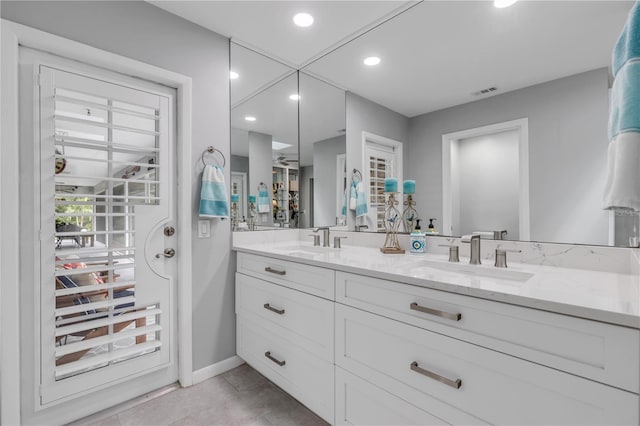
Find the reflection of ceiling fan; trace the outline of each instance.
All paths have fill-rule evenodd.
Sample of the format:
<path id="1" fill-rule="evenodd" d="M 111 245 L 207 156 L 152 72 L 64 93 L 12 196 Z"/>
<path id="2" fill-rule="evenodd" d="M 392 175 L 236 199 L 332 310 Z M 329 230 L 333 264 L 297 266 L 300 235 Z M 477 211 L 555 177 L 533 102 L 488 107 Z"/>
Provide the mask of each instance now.
<path id="1" fill-rule="evenodd" d="M 277 157 L 276 162 L 284 166 L 288 166 L 290 163 L 294 162 L 298 162 L 298 159 L 288 159 L 283 155 L 281 155 Z"/>

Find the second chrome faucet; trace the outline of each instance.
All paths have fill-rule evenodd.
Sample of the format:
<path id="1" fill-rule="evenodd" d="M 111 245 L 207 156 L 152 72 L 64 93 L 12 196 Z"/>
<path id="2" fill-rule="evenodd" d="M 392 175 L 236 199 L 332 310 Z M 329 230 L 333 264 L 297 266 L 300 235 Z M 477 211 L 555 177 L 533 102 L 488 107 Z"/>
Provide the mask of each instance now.
<path id="1" fill-rule="evenodd" d="M 466 235 L 461 238 L 461 243 L 470 243 L 470 264 L 477 265 L 481 264 L 481 254 L 480 235 Z"/>

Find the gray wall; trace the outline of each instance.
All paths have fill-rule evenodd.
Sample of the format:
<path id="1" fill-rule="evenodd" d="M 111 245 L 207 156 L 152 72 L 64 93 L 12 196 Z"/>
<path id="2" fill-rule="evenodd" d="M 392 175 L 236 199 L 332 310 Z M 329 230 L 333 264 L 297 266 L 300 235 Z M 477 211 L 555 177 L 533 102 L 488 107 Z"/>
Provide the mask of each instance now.
<path id="1" fill-rule="evenodd" d="M 300 192 L 299 209 L 300 213 L 299 228 L 307 228 L 312 226 L 312 221 L 313 215 L 311 209 L 311 180 L 314 175 L 314 170 L 313 166 L 306 166 L 300 168 Z"/>
<path id="2" fill-rule="evenodd" d="M 233 172 L 239 172 L 247 174 L 247 185 L 249 185 L 250 179 L 249 157 L 238 156 L 236 155 L 231 155 L 230 166 L 230 170 Z M 249 187 L 247 190 L 249 194 L 255 194 L 255 190 Z"/>
<path id="3" fill-rule="evenodd" d="M 437 225 L 442 225 L 442 134 L 527 117 L 529 125 L 530 196 L 531 240 L 596 244 L 608 244 L 608 213 L 601 209 L 601 204 L 607 155 L 608 70 L 604 68 L 507 93 L 480 101 L 458 106 L 412 118 L 409 125 L 408 167 L 405 165 L 405 177 L 417 180 L 417 208 L 422 217 L 438 217 Z"/>
<path id="4" fill-rule="evenodd" d="M 251 174 L 249 182 L 249 193 L 254 193 L 258 199 L 258 185 L 262 182 L 266 185 L 271 200 L 272 192 L 273 177 L 272 172 L 273 168 L 272 161 L 272 136 L 256 132 L 249 132 L 249 163 L 251 166 Z M 269 205 L 269 213 L 257 213 L 256 225 L 262 225 L 269 226 L 273 225 L 273 207 L 271 203 Z M 256 211 L 258 206 L 256 202 Z"/>
<path id="5" fill-rule="evenodd" d="M 313 143 L 314 196 L 314 226 L 331 226 L 336 225 L 336 216 L 337 212 L 336 201 L 336 176 L 337 172 L 336 163 L 336 159 L 337 155 L 346 153 L 346 147 L 345 136 L 339 136 L 337 137 Z"/>
<path id="6" fill-rule="evenodd" d="M 229 159 L 229 40 L 141 1 L 121 2 L 57 2 L 53 1 L 35 2 L 20 2 L 2 1 L 2 17 L 32 27 L 191 77 L 193 84 L 192 152 L 188 154 L 194 167 L 190 183 L 193 212 L 197 213 L 201 172 L 200 157 L 203 150 L 212 143 Z M 191 265 L 193 277 L 193 369 L 197 370 L 233 356 L 235 352 L 234 286 L 235 256 L 231 251 L 230 221 L 213 220 L 210 239 L 197 239 L 197 214 L 189 231 L 193 236 Z M 230 176 L 228 166 L 224 176 L 229 182 Z"/>
<path id="7" fill-rule="evenodd" d="M 509 131 L 496 134 L 464 139 L 457 141 L 458 164 L 457 169 L 459 189 L 455 195 L 459 204 L 459 227 L 454 229 L 454 234 L 465 235 L 477 231 L 507 230 L 509 239 L 519 239 L 519 152 L 517 131 Z"/>
<path id="8" fill-rule="evenodd" d="M 403 174 L 404 178 L 408 179 L 407 167 L 409 134 L 409 119 L 402 115 L 353 93 L 346 92 L 346 132 L 347 154 L 347 169 L 348 175 L 355 167 L 363 173 L 364 167 L 362 157 L 362 132 L 364 131 L 402 142 L 404 143 L 403 156 L 404 169 Z M 347 216 L 347 224 L 351 230 L 355 228 L 355 214 L 351 211 Z"/>

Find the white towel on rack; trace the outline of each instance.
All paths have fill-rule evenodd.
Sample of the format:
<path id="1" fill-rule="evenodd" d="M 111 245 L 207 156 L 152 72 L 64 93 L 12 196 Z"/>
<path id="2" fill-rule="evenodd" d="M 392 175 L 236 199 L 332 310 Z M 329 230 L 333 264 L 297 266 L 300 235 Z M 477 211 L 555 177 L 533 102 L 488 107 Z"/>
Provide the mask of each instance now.
<path id="1" fill-rule="evenodd" d="M 200 202 L 199 209 L 199 216 L 207 218 L 229 218 L 229 206 L 223 168 L 216 165 L 206 165 L 203 171 Z"/>

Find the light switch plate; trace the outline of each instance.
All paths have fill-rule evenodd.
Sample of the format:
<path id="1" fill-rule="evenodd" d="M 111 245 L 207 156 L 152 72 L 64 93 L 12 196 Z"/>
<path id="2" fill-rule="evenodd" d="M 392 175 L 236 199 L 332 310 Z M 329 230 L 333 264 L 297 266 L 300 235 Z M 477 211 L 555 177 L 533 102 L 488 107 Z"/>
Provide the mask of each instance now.
<path id="1" fill-rule="evenodd" d="M 198 220 L 198 238 L 210 238 L 210 221 L 208 220 Z"/>

